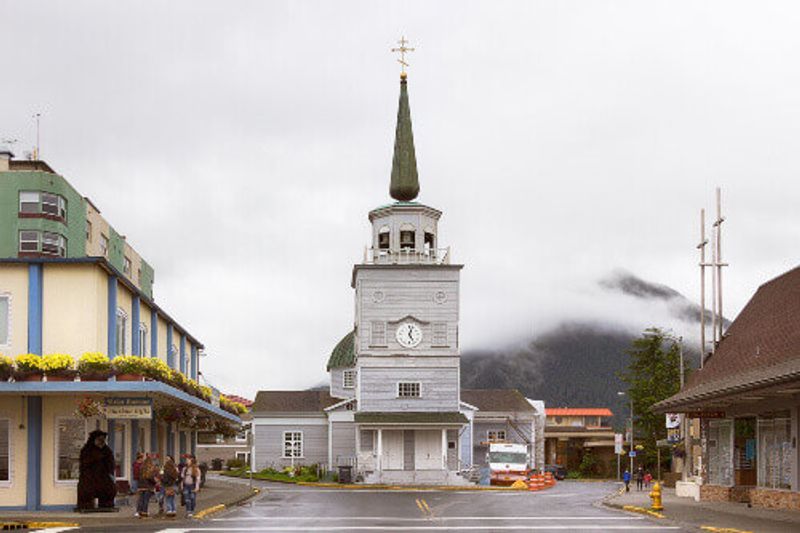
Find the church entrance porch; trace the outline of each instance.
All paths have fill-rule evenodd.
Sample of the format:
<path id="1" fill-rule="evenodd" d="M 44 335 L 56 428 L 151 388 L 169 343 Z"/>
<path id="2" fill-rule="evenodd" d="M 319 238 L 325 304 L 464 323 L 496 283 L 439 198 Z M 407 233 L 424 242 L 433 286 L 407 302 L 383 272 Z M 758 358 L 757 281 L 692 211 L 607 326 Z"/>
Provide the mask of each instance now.
<path id="1" fill-rule="evenodd" d="M 459 432 L 466 423 L 466 419 L 459 413 L 362 413 L 355 413 L 356 428 L 357 472 L 368 483 L 425 484 L 460 484 L 463 480 L 458 474 L 460 462 Z M 413 423 L 417 420 L 428 420 L 432 418 L 441 419 L 447 423 Z"/>

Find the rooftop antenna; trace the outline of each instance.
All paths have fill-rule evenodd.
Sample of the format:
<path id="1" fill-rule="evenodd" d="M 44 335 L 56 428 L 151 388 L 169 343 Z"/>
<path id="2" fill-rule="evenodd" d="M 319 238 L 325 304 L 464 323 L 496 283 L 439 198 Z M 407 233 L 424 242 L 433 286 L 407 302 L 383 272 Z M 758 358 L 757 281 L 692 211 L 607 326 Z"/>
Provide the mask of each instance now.
<path id="1" fill-rule="evenodd" d="M 705 284 L 706 276 L 705 269 L 707 265 L 705 255 L 705 248 L 708 244 L 708 240 L 705 235 L 705 209 L 700 209 L 700 242 L 696 247 L 700 252 L 700 299 L 701 313 L 700 320 L 701 328 L 700 337 L 701 341 L 700 360 L 700 368 L 703 368 L 706 350 L 706 329 L 705 316 L 706 312 L 705 295 L 706 291 Z"/>
<path id="2" fill-rule="evenodd" d="M 40 123 L 41 113 L 35 113 L 32 118 L 36 121 L 36 144 L 33 153 L 33 160 L 39 160 L 40 156 Z"/>

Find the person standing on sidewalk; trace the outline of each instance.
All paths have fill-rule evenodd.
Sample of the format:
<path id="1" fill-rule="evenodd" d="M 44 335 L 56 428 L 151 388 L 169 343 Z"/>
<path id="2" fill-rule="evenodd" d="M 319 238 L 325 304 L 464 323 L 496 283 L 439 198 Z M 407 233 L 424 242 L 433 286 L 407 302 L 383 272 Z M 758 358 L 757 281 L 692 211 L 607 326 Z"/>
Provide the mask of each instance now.
<path id="1" fill-rule="evenodd" d="M 144 455 L 142 452 L 138 452 L 135 460 L 132 465 L 132 473 L 130 485 L 130 494 L 136 494 L 138 491 L 138 481 L 140 476 L 140 472 L 144 459 Z"/>
<path id="2" fill-rule="evenodd" d="M 201 473 L 195 458 L 190 456 L 187 461 L 187 464 L 183 471 L 181 478 L 181 483 L 186 509 L 186 514 L 187 518 L 192 517 L 196 507 L 196 498 L 199 488 L 199 484 L 201 477 Z"/>
<path id="3" fill-rule="evenodd" d="M 630 492 L 630 488 L 631 476 L 630 472 L 627 468 L 624 472 L 623 477 L 623 481 L 625 486 L 625 490 L 626 492 Z"/>
<path id="4" fill-rule="evenodd" d="M 653 479 L 652 474 L 648 471 L 647 471 L 644 476 L 644 485 L 646 490 L 649 490 L 650 486 L 651 483 Z"/>
<path id="5" fill-rule="evenodd" d="M 636 474 L 637 490 L 640 491 L 643 489 L 643 485 L 644 475 L 643 467 L 640 466 L 637 471 Z"/>
<path id="6" fill-rule="evenodd" d="M 142 463 L 137 473 L 138 477 L 137 481 L 138 489 L 137 511 L 134 516 L 143 518 L 148 516 L 148 512 L 149 502 L 156 485 L 156 479 L 158 472 L 157 466 L 153 458 L 149 453 Z"/>
<path id="7" fill-rule="evenodd" d="M 179 473 L 174 461 L 171 456 L 166 456 L 161 478 L 162 487 L 165 497 L 165 509 L 167 517 L 175 517 L 176 513 L 175 498 L 177 486 L 179 479 Z"/>

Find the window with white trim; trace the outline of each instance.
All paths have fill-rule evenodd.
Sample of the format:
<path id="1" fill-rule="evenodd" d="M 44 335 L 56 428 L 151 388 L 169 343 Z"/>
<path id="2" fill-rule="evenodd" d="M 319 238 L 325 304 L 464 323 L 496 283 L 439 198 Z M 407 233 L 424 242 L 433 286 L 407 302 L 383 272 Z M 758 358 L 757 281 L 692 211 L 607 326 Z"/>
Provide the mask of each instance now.
<path id="1" fill-rule="evenodd" d="M 250 462 L 250 453 L 248 452 L 235 452 L 235 458 L 245 463 L 245 464 L 249 464 Z"/>
<path id="2" fill-rule="evenodd" d="M 432 340 L 432 346 L 444 347 L 448 346 L 447 337 L 447 322 L 435 322 L 432 326 L 433 331 Z"/>
<path id="3" fill-rule="evenodd" d="M 139 351 L 141 356 L 147 356 L 147 347 L 148 333 L 147 326 L 141 322 L 139 325 L 138 337 L 139 339 Z"/>
<path id="4" fill-rule="evenodd" d="M 40 193 L 36 191 L 20 191 L 19 195 L 20 199 L 19 213 L 40 213 Z"/>
<path id="5" fill-rule="evenodd" d="M 10 328 L 10 296 L 7 294 L 0 294 L 0 346 L 9 344 Z"/>
<path id="6" fill-rule="evenodd" d="M 37 230 L 23 230 L 19 232 L 19 252 L 36 252 L 41 254 L 61 257 L 65 257 L 66 253 L 66 240 L 61 234 L 50 232 L 41 232 Z"/>
<path id="7" fill-rule="evenodd" d="M 370 346 L 387 346 L 387 336 L 386 332 L 387 328 L 387 323 L 384 321 L 372 321 L 370 328 Z"/>
<path id="8" fill-rule="evenodd" d="M 41 253 L 44 254 L 65 257 L 66 253 L 66 239 L 60 234 L 49 232 L 42 232 L 41 241 Z"/>
<path id="9" fill-rule="evenodd" d="M 100 237 L 100 251 L 102 256 L 108 258 L 109 241 L 108 237 L 105 235 L 101 234 Z"/>
<path id="10" fill-rule="evenodd" d="M 757 482 L 758 486 L 775 489 L 790 489 L 792 474 L 792 455 L 794 451 L 792 446 L 791 417 L 787 411 L 784 416 L 771 419 L 758 418 L 757 423 L 757 449 L 756 453 L 758 469 Z"/>
<path id="11" fill-rule="evenodd" d="M 283 458 L 303 458 L 303 433 L 301 432 L 285 431 L 287 432 L 283 432 Z"/>
<path id="12" fill-rule="evenodd" d="M 124 257 L 123 270 L 123 274 L 130 277 L 132 269 L 132 264 L 131 260 L 127 257 Z"/>
<path id="13" fill-rule="evenodd" d="M 0 482 L 10 482 L 11 434 L 10 430 L 11 426 L 9 418 L 2 418 L 0 421 Z"/>
<path id="14" fill-rule="evenodd" d="M 125 355 L 126 349 L 126 339 L 127 319 L 127 315 L 123 309 L 117 309 L 116 316 L 116 355 Z"/>
<path id="15" fill-rule="evenodd" d="M 81 418 L 59 417 L 56 420 L 56 427 L 55 450 L 57 459 L 56 468 L 57 481 L 77 481 L 79 476 L 80 453 L 86 438 L 85 420 Z"/>
<path id="16" fill-rule="evenodd" d="M 250 426 L 246 426 L 244 427 L 238 431 L 235 437 L 235 442 L 240 443 L 245 443 L 248 441 L 249 427 Z"/>
<path id="17" fill-rule="evenodd" d="M 506 430 L 488 430 L 487 433 L 487 440 L 490 442 L 498 442 L 506 440 Z"/>
<path id="18" fill-rule="evenodd" d="M 347 389 L 351 389 L 355 388 L 356 371 L 353 369 L 348 369 L 343 371 L 343 388 Z"/>
<path id="19" fill-rule="evenodd" d="M 417 398 L 421 397 L 421 386 L 420 382 L 399 382 L 397 386 L 397 393 L 398 397 L 403 398 Z"/>

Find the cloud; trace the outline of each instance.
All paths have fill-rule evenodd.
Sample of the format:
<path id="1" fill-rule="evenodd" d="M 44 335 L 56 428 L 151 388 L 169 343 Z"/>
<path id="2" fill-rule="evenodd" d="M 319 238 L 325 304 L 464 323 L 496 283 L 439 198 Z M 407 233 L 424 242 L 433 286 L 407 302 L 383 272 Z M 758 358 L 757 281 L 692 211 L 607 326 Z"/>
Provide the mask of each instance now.
<path id="1" fill-rule="evenodd" d="M 29 146 L 35 136 L 30 115 L 43 111 L 42 152 L 45 159 L 94 202 L 156 270 L 156 299 L 208 346 L 205 374 L 228 390 L 252 395 L 256 389 L 304 387 L 324 379 L 324 362 L 331 348 L 352 326 L 353 298 L 349 282 L 351 265 L 360 259 L 369 234 L 366 212 L 386 202 L 397 99 L 397 67 L 388 50 L 403 32 L 414 44 L 409 85 L 423 201 L 444 211 L 440 236 L 463 264 L 461 340 L 465 349 L 545 329 L 565 317 L 613 315 L 622 311 L 596 295 L 595 281 L 619 266 L 693 297 L 698 294 L 698 208 L 711 206 L 714 186 L 724 187 L 727 315 L 734 316 L 760 283 L 797 264 L 786 243 L 795 242 L 800 223 L 793 215 L 800 199 L 796 140 L 800 123 L 797 4 L 777 1 L 754 10 L 747 2 L 484 2 L 204 2 L 141 3 L 137 2 L 1 2 L 5 82 L 0 90 L 0 137 L 15 136 Z"/>

